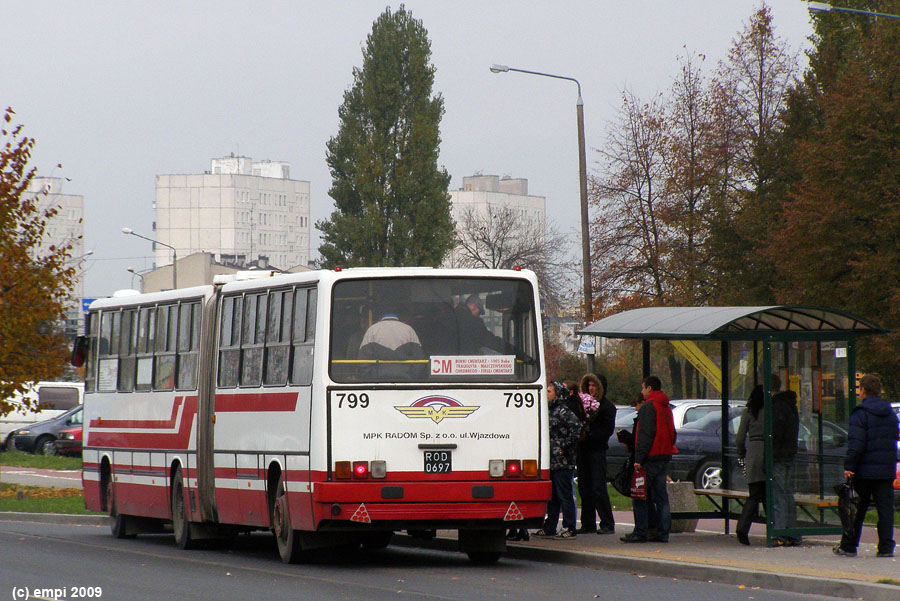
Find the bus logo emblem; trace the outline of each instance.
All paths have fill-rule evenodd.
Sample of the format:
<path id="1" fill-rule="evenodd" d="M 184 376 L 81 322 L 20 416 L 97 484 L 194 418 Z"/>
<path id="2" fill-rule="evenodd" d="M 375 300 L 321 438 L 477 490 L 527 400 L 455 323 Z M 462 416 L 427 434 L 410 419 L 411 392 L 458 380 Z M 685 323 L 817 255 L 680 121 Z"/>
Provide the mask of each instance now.
<path id="1" fill-rule="evenodd" d="M 446 418 L 465 418 L 480 408 L 479 406 L 465 406 L 455 399 L 442 396 L 428 396 L 417 400 L 409 406 L 395 406 L 396 409 L 410 419 L 425 418 L 430 419 L 437 424 Z"/>

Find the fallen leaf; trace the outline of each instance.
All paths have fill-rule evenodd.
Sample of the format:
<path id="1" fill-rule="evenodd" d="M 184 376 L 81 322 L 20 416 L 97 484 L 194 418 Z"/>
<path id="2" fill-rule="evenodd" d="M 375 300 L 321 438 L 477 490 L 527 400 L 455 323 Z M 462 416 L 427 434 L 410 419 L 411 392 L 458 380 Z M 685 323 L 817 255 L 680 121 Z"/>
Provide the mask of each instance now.
<path id="1" fill-rule="evenodd" d="M 744 589 L 747 587 L 744 585 L 739 585 L 738 588 L 740 589 Z"/>

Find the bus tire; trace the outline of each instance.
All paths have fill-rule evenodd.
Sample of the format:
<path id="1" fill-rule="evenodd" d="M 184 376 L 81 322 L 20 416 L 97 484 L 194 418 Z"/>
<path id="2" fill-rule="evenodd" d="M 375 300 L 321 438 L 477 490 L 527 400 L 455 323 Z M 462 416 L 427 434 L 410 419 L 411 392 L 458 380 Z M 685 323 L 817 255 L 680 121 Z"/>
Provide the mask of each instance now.
<path id="1" fill-rule="evenodd" d="M 181 549 L 191 549 L 196 547 L 196 542 L 191 534 L 191 526 L 186 509 L 184 495 L 184 488 L 181 467 L 176 467 L 172 485 L 172 498 L 171 503 L 173 531 L 175 538 L 176 545 Z"/>
<path id="2" fill-rule="evenodd" d="M 272 521 L 273 531 L 281 560 L 285 563 L 291 564 L 300 562 L 302 557 L 302 546 L 300 538 L 300 533 L 292 528 L 283 478 L 279 478 L 277 490 L 272 509 Z"/>
<path id="3" fill-rule="evenodd" d="M 129 532 L 130 528 L 129 517 L 118 512 L 113 478 L 110 477 L 106 482 L 106 504 L 110 518 L 110 527 L 112 536 L 117 539 L 134 538 L 135 534 Z"/>

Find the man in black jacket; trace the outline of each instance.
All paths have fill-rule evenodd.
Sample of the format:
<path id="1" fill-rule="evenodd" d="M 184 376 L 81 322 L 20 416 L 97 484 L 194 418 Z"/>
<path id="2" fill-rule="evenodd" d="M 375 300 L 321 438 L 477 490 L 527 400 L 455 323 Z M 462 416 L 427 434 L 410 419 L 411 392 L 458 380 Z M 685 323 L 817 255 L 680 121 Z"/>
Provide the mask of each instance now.
<path id="1" fill-rule="evenodd" d="M 582 380 L 581 387 L 583 392 L 591 395 L 600 405 L 586 414 L 585 436 L 578 446 L 577 467 L 579 492 L 582 500 L 581 524 L 580 533 L 612 534 L 615 530 L 615 523 L 607 487 L 607 468 L 606 455 L 608 448 L 608 441 L 615 428 L 616 407 L 606 396 L 607 381 L 605 377 L 601 375 L 586 374 Z M 598 513 L 600 520 L 599 529 L 596 522 Z"/>
<path id="2" fill-rule="evenodd" d="M 844 464 L 844 476 L 851 479 L 860 498 L 852 535 L 843 534 L 840 545 L 832 550 L 836 555 L 856 557 L 863 522 L 872 498 L 878 514 L 877 530 L 878 536 L 877 557 L 889 558 L 894 556 L 893 523 L 893 481 L 896 472 L 898 429 L 898 419 L 888 402 L 881 397 L 881 382 L 875 375 L 865 375 L 860 379 L 863 401 L 851 411 L 848 436 L 848 449 Z"/>
<path id="3" fill-rule="evenodd" d="M 773 525 L 777 530 L 796 527 L 796 510 L 792 480 L 795 456 L 798 450 L 799 418 L 796 393 L 792 390 L 780 391 L 782 385 L 780 377 L 776 374 L 772 374 L 773 454 Z M 774 543 L 781 546 L 799 546 L 803 538 L 797 535 L 776 537 Z"/>

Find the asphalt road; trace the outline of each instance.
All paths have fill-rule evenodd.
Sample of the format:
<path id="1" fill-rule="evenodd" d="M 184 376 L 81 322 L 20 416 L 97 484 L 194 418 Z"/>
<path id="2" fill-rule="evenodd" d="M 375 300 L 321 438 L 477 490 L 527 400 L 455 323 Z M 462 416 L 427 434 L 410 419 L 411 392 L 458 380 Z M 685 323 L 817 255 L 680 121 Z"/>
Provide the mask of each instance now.
<path id="1" fill-rule="evenodd" d="M 0 482 L 11 483 L 42 487 L 67 488 L 82 488 L 81 470 L 53 470 L 36 468 L 2 465 L 0 469 Z"/>
<path id="2" fill-rule="evenodd" d="M 387 550 L 352 553 L 335 558 L 323 555 L 311 565 L 283 565 L 278 559 L 272 536 L 264 533 L 238 537 L 234 542 L 196 551 L 178 551 L 171 535 L 146 535 L 128 541 L 111 538 L 108 527 L 63 525 L 32 522 L 0 522 L 0 599 L 56 599 L 60 600 L 93 599 L 132 601 L 174 599 L 181 601 L 263 599 L 307 600 L 352 599 L 492 600 L 511 599 L 518 601 L 564 599 L 726 601 L 826 600 L 831 597 L 810 596 L 635 574 L 505 558 L 492 566 L 473 566 L 463 554 L 391 545 Z"/>

